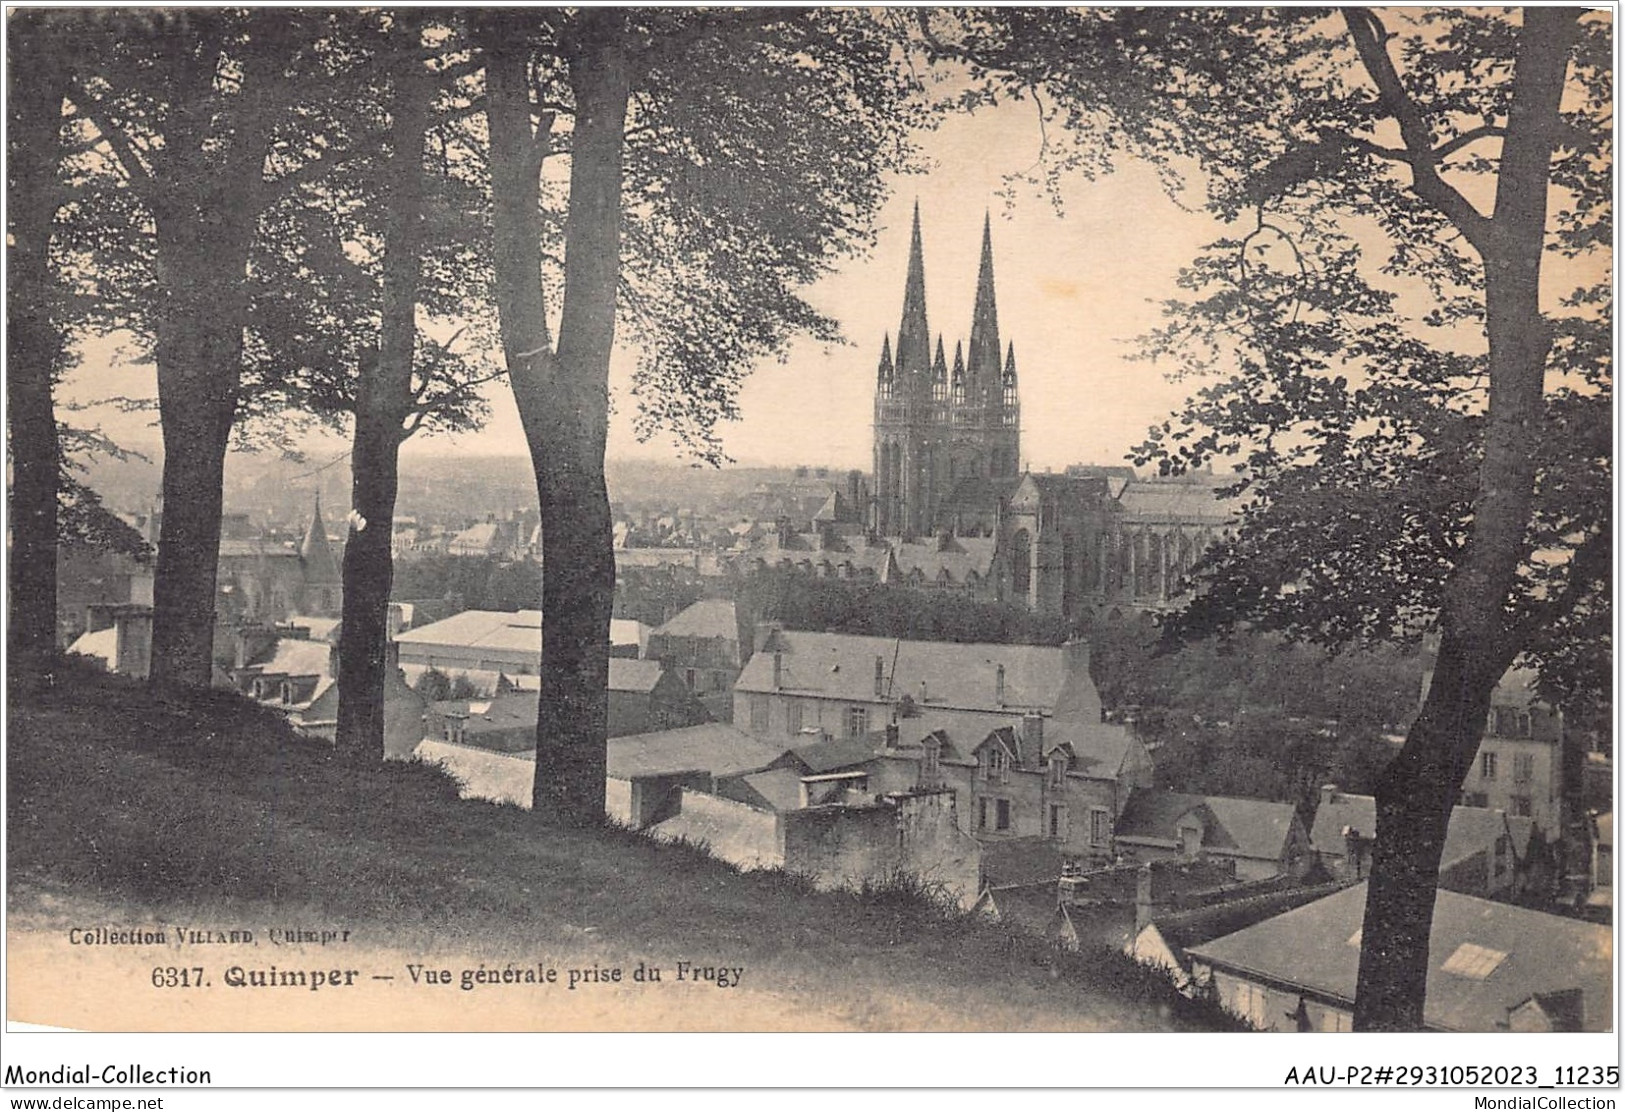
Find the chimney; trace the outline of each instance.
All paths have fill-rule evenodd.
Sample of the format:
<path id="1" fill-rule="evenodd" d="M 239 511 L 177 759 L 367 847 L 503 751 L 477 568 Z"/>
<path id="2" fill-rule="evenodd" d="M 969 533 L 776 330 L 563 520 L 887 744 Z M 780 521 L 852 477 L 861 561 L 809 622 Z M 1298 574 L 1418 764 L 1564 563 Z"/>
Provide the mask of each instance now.
<path id="1" fill-rule="evenodd" d="M 1353 826 L 1345 826 L 1342 831 L 1345 852 L 1344 865 L 1344 879 L 1363 880 L 1363 850 L 1366 840 Z"/>
<path id="2" fill-rule="evenodd" d="M 236 651 L 234 655 L 234 668 L 241 669 L 267 648 L 274 644 L 278 638 L 274 631 L 262 625 L 250 624 L 240 627 L 236 635 Z"/>
<path id="3" fill-rule="evenodd" d="M 1136 879 L 1135 914 L 1135 928 L 1136 934 L 1155 918 L 1156 909 L 1153 888 L 1153 872 L 1151 864 L 1147 863 L 1139 868 Z"/>
<path id="4" fill-rule="evenodd" d="M 1022 737 L 1027 746 L 1031 748 L 1032 755 L 1029 759 L 1036 760 L 1041 759 L 1043 752 L 1044 733 L 1043 718 L 1039 713 L 1028 713 L 1023 715 Z"/>
<path id="5" fill-rule="evenodd" d="M 919 702 L 923 707 L 928 701 L 928 690 L 927 681 L 922 678 L 919 684 Z"/>
<path id="6" fill-rule="evenodd" d="M 1338 802 L 1339 798 L 1339 789 L 1338 785 L 1334 783 L 1321 785 L 1319 804 L 1323 805 L 1334 804 Z"/>

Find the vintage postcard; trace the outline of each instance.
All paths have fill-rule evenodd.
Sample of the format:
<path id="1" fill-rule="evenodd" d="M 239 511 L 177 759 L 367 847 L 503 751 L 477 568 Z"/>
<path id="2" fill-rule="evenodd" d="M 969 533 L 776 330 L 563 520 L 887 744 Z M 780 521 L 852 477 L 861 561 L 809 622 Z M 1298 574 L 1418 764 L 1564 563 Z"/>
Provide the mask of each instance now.
<path id="1" fill-rule="evenodd" d="M 439 1056 L 328 1055 L 298 1071 L 198 1040 L 105 1041 L 200 1034 L 1030 1032 L 1053 1062 L 1013 1084 L 1617 1088 L 1613 827 L 1612 8 L 35 7 L 7 10 L 7 564 L 5 942 L 6 1088 L 520 1084 L 508 1041 L 482 1043 L 479 1083 Z M 1248 1031 L 1484 1035 L 1425 1057 L 1307 1053 Z M 749 1076 L 754 1084 L 943 1083 L 861 1044 L 846 1075 Z M 1155 1039 L 1179 1040 L 1208 1065 L 1178 1079 L 1144 1065 Z M 554 1083 L 645 1083 L 583 1073 L 591 1056 L 562 1056 Z M 52 1030 L 102 1033 L 64 1050 Z"/>

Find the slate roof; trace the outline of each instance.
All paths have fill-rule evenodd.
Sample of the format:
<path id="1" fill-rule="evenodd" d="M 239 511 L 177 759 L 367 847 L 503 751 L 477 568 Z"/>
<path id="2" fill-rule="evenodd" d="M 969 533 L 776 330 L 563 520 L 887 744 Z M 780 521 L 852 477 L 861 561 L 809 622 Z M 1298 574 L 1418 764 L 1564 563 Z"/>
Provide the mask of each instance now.
<path id="1" fill-rule="evenodd" d="M 981 862 L 985 884 L 991 888 L 1048 883 L 1048 898 L 1052 908 L 1058 901 L 1057 883 L 1061 875 L 1065 858 L 1052 841 L 1042 837 L 1022 837 L 1005 839 L 990 839 L 983 843 Z"/>
<path id="2" fill-rule="evenodd" d="M 659 661 L 611 657 L 609 661 L 608 690 L 613 691 L 644 693 L 652 691 L 662 674 Z"/>
<path id="3" fill-rule="evenodd" d="M 1045 720 L 1044 758 L 1064 744 L 1072 749 L 1074 760 L 1069 771 L 1091 777 L 1109 779 L 1121 773 L 1138 744 L 1130 728 L 1124 725 L 1061 718 Z"/>
<path id="4" fill-rule="evenodd" d="M 1610 928 L 1439 889 L 1430 941 L 1424 1023 L 1431 1028 L 1459 1031 L 1492 1031 L 1504 1026 L 1508 1011 L 1534 996 L 1577 988 L 1583 992 L 1584 1030 L 1607 1031 L 1612 1021 L 1613 946 Z M 1362 883 L 1246 929 L 1189 949 L 1192 956 L 1226 969 L 1305 988 L 1352 1006 L 1360 949 L 1350 941 L 1362 925 L 1367 885 Z M 1445 971 L 1464 943 L 1505 955 L 1482 979 Z"/>
<path id="5" fill-rule="evenodd" d="M 1178 841 L 1177 820 L 1194 811 L 1206 819 L 1203 848 L 1227 850 L 1234 855 L 1263 860 L 1278 860 L 1283 853 L 1296 811 L 1291 804 L 1244 798 L 1191 795 L 1155 789 L 1134 789 L 1115 830 L 1118 837 Z"/>
<path id="6" fill-rule="evenodd" d="M 891 541 L 898 572 L 907 580 L 917 570 L 927 583 L 936 582 L 945 570 L 952 583 L 963 584 L 973 572 L 979 580 L 987 580 L 993 573 L 997 539 L 989 537 L 954 537 L 946 547 L 936 539 L 918 542 L 895 540 Z"/>
<path id="7" fill-rule="evenodd" d="M 512 612 L 480 610 L 466 610 L 447 618 L 401 633 L 396 641 L 403 645 L 445 645 L 466 648 L 485 648 L 540 653 L 542 641 L 542 615 L 540 610 L 523 610 Z"/>
<path id="8" fill-rule="evenodd" d="M 762 808 L 780 812 L 801 809 L 802 789 L 800 773 L 793 769 L 781 768 L 748 774 L 730 782 L 730 790 L 724 795 Z"/>
<path id="9" fill-rule="evenodd" d="M 1171 950 L 1183 950 L 1236 932 L 1322 898 L 1339 889 L 1341 885 L 1332 884 L 1310 887 L 1292 887 L 1189 910 L 1160 914 L 1147 926 L 1154 926 Z"/>
<path id="10" fill-rule="evenodd" d="M 222 538 L 219 545 L 218 554 L 221 558 L 277 558 L 300 559 L 300 553 L 297 548 L 285 542 L 258 538 Z"/>
<path id="11" fill-rule="evenodd" d="M 792 693 L 858 702 L 876 703 L 875 660 L 882 660 L 884 698 L 898 699 L 907 694 L 919 705 L 923 680 L 927 697 L 922 709 L 936 706 L 1018 714 L 1024 709 L 1052 709 L 1060 697 L 1066 676 L 1065 651 L 1059 647 L 949 643 L 802 631 L 775 631 L 772 641 L 753 656 L 734 685 L 737 692 L 772 692 L 775 645 L 782 653 L 781 689 Z M 1002 707 L 996 697 L 996 675 L 999 664 L 1005 668 L 1005 693 Z"/>
<path id="12" fill-rule="evenodd" d="M 690 727 L 611 738 L 608 743 L 608 766 L 610 775 L 621 779 L 699 770 L 719 777 L 740 775 L 764 769 L 782 754 L 783 749 L 759 740 L 727 723 L 707 723 Z"/>
<path id="13" fill-rule="evenodd" d="M 814 775 L 845 769 L 866 763 L 876 756 L 877 748 L 871 736 L 856 738 L 835 738 L 792 747 L 789 751 Z"/>
<path id="14" fill-rule="evenodd" d="M 1376 807 L 1374 796 L 1340 793 L 1335 800 L 1318 804 L 1310 834 L 1311 846 L 1322 855 L 1342 857 L 1347 852 L 1342 830 L 1349 826 L 1367 839 L 1375 835 Z M 1450 866 L 1481 850 L 1492 848 L 1498 837 L 1511 833 L 1508 816 L 1498 809 L 1458 806 L 1453 808 L 1440 867 Z M 1527 837 L 1522 844 L 1527 851 Z"/>
<path id="15" fill-rule="evenodd" d="M 1222 525 L 1233 522 L 1239 511 L 1238 499 L 1217 499 L 1215 492 L 1230 482 L 1205 475 L 1188 477 L 1182 480 L 1142 480 L 1128 483 L 1116 500 L 1124 515 L 1137 521 L 1191 524 Z"/>
<path id="16" fill-rule="evenodd" d="M 477 549 L 489 552 L 506 546 L 503 526 L 497 523 L 487 522 L 476 524 L 458 533 L 451 541 L 451 545 L 460 549 Z"/>
<path id="17" fill-rule="evenodd" d="M 280 638 L 275 641 L 270 653 L 261 659 L 250 661 L 246 667 L 261 675 L 319 676 L 327 674 L 331 655 L 331 646 L 325 641 L 288 638 Z"/>
<path id="18" fill-rule="evenodd" d="M 701 599 L 687 607 L 654 631 L 658 635 L 704 638 L 720 638 L 730 641 L 738 641 L 739 634 L 735 602 L 727 599 Z"/>

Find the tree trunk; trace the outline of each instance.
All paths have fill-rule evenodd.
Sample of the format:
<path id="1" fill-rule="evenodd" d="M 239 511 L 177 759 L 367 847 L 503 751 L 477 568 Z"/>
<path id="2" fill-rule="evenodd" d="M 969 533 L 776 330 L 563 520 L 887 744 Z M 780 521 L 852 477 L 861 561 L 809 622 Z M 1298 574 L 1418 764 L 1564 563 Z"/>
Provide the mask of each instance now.
<path id="1" fill-rule="evenodd" d="M 236 409 L 244 333 L 243 291 L 248 237 L 207 236 L 191 225 L 165 236 L 165 221 L 159 217 L 160 280 L 168 299 L 158 319 L 156 357 L 163 444 L 162 510 L 154 584 L 154 617 L 151 680 L 156 685 L 209 686 L 211 673 L 225 456 Z"/>
<path id="2" fill-rule="evenodd" d="M 263 192 L 263 174 L 272 105 L 259 85 L 273 59 L 253 57 L 242 79 L 246 90 L 236 95 L 242 111 L 224 156 L 215 153 L 214 115 L 205 102 L 178 105 L 153 180 L 152 199 L 156 227 L 159 297 L 156 352 L 159 404 L 164 447 L 162 486 L 163 511 L 155 573 L 151 681 L 156 685 L 209 686 L 211 675 L 224 462 L 237 407 L 247 310 L 247 266 Z"/>
<path id="3" fill-rule="evenodd" d="M 630 67 L 618 41 L 625 17 L 612 10 L 589 10 L 573 19 L 568 64 L 575 105 L 566 241 L 565 288 L 557 354 L 551 351 L 539 279 L 541 256 L 537 199 L 541 144 L 531 135 L 524 54 L 498 19 L 485 24 L 499 311 L 508 369 L 535 469 L 546 550 L 542 594 L 543 630 L 534 807 L 539 815 L 585 826 L 602 821 L 606 755 L 609 628 L 615 583 L 611 523 L 603 468 L 608 416 L 608 367 L 613 341 L 618 278 L 624 124 L 630 88 Z"/>
<path id="4" fill-rule="evenodd" d="M 1424 705 L 1397 760 L 1385 772 L 1377 791 L 1377 832 L 1364 922 L 1354 1022 L 1357 1030 L 1418 1030 L 1423 1026 L 1430 936 L 1440 860 L 1450 815 L 1482 738 L 1492 689 L 1524 647 L 1508 615 L 1520 564 L 1528 554 L 1525 537 L 1533 506 L 1535 479 L 1534 451 L 1544 416 L 1544 375 L 1551 342 L 1550 327 L 1540 311 L 1539 288 L 1552 154 L 1562 130 L 1558 109 L 1579 13 L 1576 9 L 1525 8 L 1493 219 L 1480 247 L 1485 265 L 1489 398 L 1479 485 L 1467 546 L 1446 588 L 1440 618 L 1442 644 Z"/>
<path id="5" fill-rule="evenodd" d="M 57 170 L 65 77 L 54 55 L 62 46 L 46 24 L 56 13 L 22 11 L 11 13 L 8 101 L 8 292 L 6 349 L 9 454 L 12 469 L 8 647 L 16 666 L 47 656 L 56 646 L 56 532 L 60 460 L 52 388 L 63 354 L 63 334 L 51 317 L 50 294 L 53 279 L 48 252 L 58 200 Z"/>
<path id="6" fill-rule="evenodd" d="M 421 269 L 421 222 L 424 188 L 422 156 L 431 88 L 426 69 L 414 57 L 421 44 L 416 22 L 403 22 L 396 38 L 401 47 L 391 110 L 391 152 L 385 171 L 386 216 L 381 328 L 377 358 L 362 365 L 355 413 L 351 506 L 362 521 L 352 520 L 344 553 L 337 745 L 342 753 L 363 760 L 382 759 L 385 745 L 385 689 L 389 659 L 388 607 L 393 579 L 392 524 L 398 490 L 398 456 L 405 420 L 411 407 L 417 295 Z"/>

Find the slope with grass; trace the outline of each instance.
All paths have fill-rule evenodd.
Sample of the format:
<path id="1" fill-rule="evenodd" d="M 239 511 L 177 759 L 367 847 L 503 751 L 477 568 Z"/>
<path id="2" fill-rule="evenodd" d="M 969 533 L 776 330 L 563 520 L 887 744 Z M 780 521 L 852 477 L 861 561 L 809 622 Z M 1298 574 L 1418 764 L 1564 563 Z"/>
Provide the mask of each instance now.
<path id="1" fill-rule="evenodd" d="M 436 768 L 408 763 L 355 768 L 289 731 L 276 715 L 225 693 L 174 698 L 67 664 L 47 683 L 11 684 L 7 747 L 9 1015 L 18 1021 L 113 1029 L 652 1029 L 1193 1030 L 1228 1025 L 1219 1013 L 1176 996 L 1164 980 L 1111 951 L 1065 954 L 989 923 L 952 916 L 908 890 L 823 895 L 780 873 L 741 874 L 691 847 L 658 845 L 626 831 L 557 829 L 530 813 L 457 798 L 456 785 Z M 278 963 L 282 971 L 333 967 L 357 970 L 350 988 L 230 988 L 223 983 L 228 968 L 262 969 Z M 165 946 L 75 944 L 70 932 L 98 926 L 163 930 Z M 459 984 L 463 969 L 558 969 L 559 984 Z M 154 968 L 206 969 L 207 988 L 154 988 Z M 182 929 L 253 931 L 255 941 L 177 945 Z M 272 930 L 349 930 L 344 942 L 278 945 Z M 741 971 L 735 988 L 675 977 L 679 964 Z M 616 969 L 623 979 L 563 987 L 569 970 Z M 664 971 L 659 986 L 631 979 L 639 964 Z M 450 985 L 424 984 L 424 970 L 449 970 Z"/>

